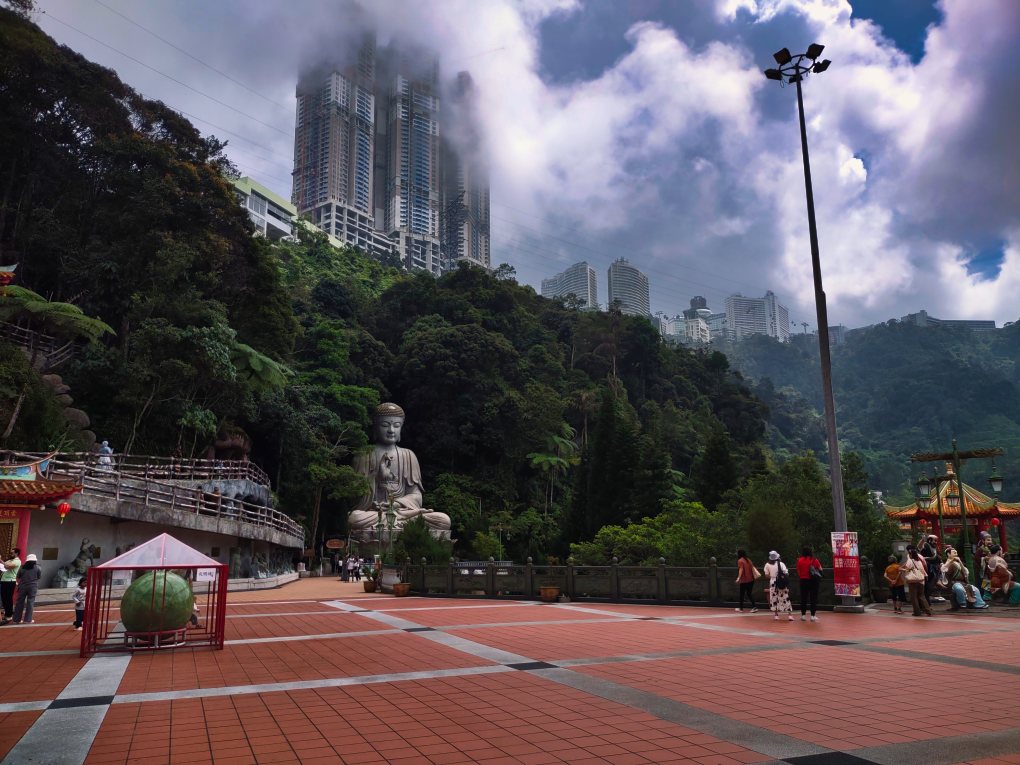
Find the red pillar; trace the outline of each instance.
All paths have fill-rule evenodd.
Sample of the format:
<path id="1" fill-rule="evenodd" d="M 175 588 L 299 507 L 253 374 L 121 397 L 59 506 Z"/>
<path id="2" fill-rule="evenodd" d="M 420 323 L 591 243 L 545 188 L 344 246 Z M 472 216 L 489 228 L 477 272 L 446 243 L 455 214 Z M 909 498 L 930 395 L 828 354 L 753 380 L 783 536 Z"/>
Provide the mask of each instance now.
<path id="1" fill-rule="evenodd" d="M 18 532 L 18 537 L 16 545 L 21 551 L 21 558 L 24 562 L 25 557 L 29 554 L 28 543 L 28 537 L 32 510 L 28 508 L 18 510 L 19 521 Z"/>

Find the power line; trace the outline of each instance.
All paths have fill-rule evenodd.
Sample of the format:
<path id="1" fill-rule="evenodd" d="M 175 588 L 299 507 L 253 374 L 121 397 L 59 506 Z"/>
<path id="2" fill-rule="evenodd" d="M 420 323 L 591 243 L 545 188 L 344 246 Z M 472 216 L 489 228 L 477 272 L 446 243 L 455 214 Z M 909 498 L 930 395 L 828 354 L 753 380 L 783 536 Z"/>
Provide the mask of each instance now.
<path id="1" fill-rule="evenodd" d="M 235 84 L 270 103 L 289 109 L 290 105 L 275 100 L 268 97 L 201 59 L 150 29 L 146 27 L 108 5 L 100 0 L 94 0 L 97 4 L 147 33 L 210 70 L 220 75 Z"/>
<path id="2" fill-rule="evenodd" d="M 43 10 L 42 14 L 89 39 L 162 76 L 178 84 L 247 118 L 285 135 L 289 135 L 288 131 L 283 130 L 254 116 L 242 111 L 211 95 L 199 90 L 176 78 L 159 70 L 83 31 L 47 11 Z"/>

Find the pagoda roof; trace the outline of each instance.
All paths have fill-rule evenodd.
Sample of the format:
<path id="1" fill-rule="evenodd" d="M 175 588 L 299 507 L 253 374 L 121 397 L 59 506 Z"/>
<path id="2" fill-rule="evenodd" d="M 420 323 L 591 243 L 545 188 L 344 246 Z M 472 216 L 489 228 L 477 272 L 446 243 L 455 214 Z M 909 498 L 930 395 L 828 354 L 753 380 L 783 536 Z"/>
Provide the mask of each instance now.
<path id="1" fill-rule="evenodd" d="M 955 493 L 955 481 L 944 481 L 938 483 L 934 489 L 930 490 L 931 503 L 928 509 L 921 509 L 916 502 L 906 506 L 898 506 L 886 505 L 885 510 L 887 516 L 898 521 L 909 521 L 922 518 L 934 519 L 939 517 L 939 499 L 941 498 L 943 518 L 961 518 L 961 507 L 954 508 L 950 507 L 947 498 L 950 493 Z M 963 482 L 963 505 L 968 517 L 980 518 L 985 517 L 1015 518 L 1020 517 L 1020 503 L 1006 503 L 985 494 Z"/>
<path id="2" fill-rule="evenodd" d="M 8 462 L 0 465 L 0 479 L 27 481 L 35 481 L 41 479 L 46 473 L 49 468 L 50 461 L 56 452 L 22 462 Z M 18 453 L 7 452 L 8 458 Z"/>
<path id="3" fill-rule="evenodd" d="M 106 562 L 93 566 L 98 569 L 144 568 L 171 568 L 197 566 L 208 567 L 223 566 L 220 562 L 207 556 L 166 533 L 163 533 Z"/>
<path id="4" fill-rule="evenodd" d="M 81 485 L 73 482 L 59 481 L 53 481 L 41 479 L 31 480 L 4 478 L 0 478 L 0 506 L 16 505 L 21 506 L 36 506 L 67 498 L 80 491 Z"/>

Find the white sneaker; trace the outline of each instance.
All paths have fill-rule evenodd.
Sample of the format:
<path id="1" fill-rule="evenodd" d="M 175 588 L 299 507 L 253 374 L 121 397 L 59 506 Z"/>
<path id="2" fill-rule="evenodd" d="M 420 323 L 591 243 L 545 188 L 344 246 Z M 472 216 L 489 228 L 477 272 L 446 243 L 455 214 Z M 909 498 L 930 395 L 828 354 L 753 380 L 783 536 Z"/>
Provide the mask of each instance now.
<path id="1" fill-rule="evenodd" d="M 753 607 L 752 609 L 751 607 L 750 613 L 757 613 L 759 609 L 755 607 Z"/>
<path id="2" fill-rule="evenodd" d="M 788 621 L 794 621 L 794 617 L 791 613 L 789 616 L 788 614 Z"/>
<path id="3" fill-rule="evenodd" d="M 806 621 L 807 617 L 803 613 L 800 617 L 801 622 L 802 621 Z"/>
<path id="4" fill-rule="evenodd" d="M 742 613 L 744 609 L 738 608 L 737 608 L 733 610 L 735 610 L 735 612 Z"/>
<path id="5" fill-rule="evenodd" d="M 812 622 L 816 622 L 819 620 L 817 616 L 813 615 L 811 616 L 811 620 Z"/>
<path id="6" fill-rule="evenodd" d="M 774 615 L 774 620 L 779 620 L 780 616 L 777 614 Z"/>

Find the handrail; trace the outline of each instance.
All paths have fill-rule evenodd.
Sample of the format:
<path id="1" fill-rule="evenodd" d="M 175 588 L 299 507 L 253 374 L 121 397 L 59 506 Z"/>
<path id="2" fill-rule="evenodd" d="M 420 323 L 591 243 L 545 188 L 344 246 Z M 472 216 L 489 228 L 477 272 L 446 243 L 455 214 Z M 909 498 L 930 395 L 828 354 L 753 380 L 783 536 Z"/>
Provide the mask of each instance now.
<path id="1" fill-rule="evenodd" d="M 99 466 L 137 477 L 172 480 L 248 480 L 262 487 L 270 488 L 270 477 L 255 463 L 244 460 L 217 460 L 190 458 L 116 454 L 104 455 L 88 452 L 69 452 L 56 455 L 57 459 L 67 463 L 74 463 L 85 466 Z M 42 453 L 19 453 L 19 457 L 38 459 Z"/>
<path id="2" fill-rule="evenodd" d="M 226 497 L 194 487 L 181 486 L 153 475 L 139 475 L 136 471 L 121 471 L 114 466 L 82 461 L 68 461 L 60 455 L 50 460 L 46 478 L 69 478 L 82 484 L 82 494 L 111 497 L 119 501 L 127 501 L 149 506 L 159 506 L 232 521 L 240 521 L 281 531 L 304 539 L 304 528 L 293 519 L 275 508 Z M 226 476 L 217 473 L 217 478 Z"/>

